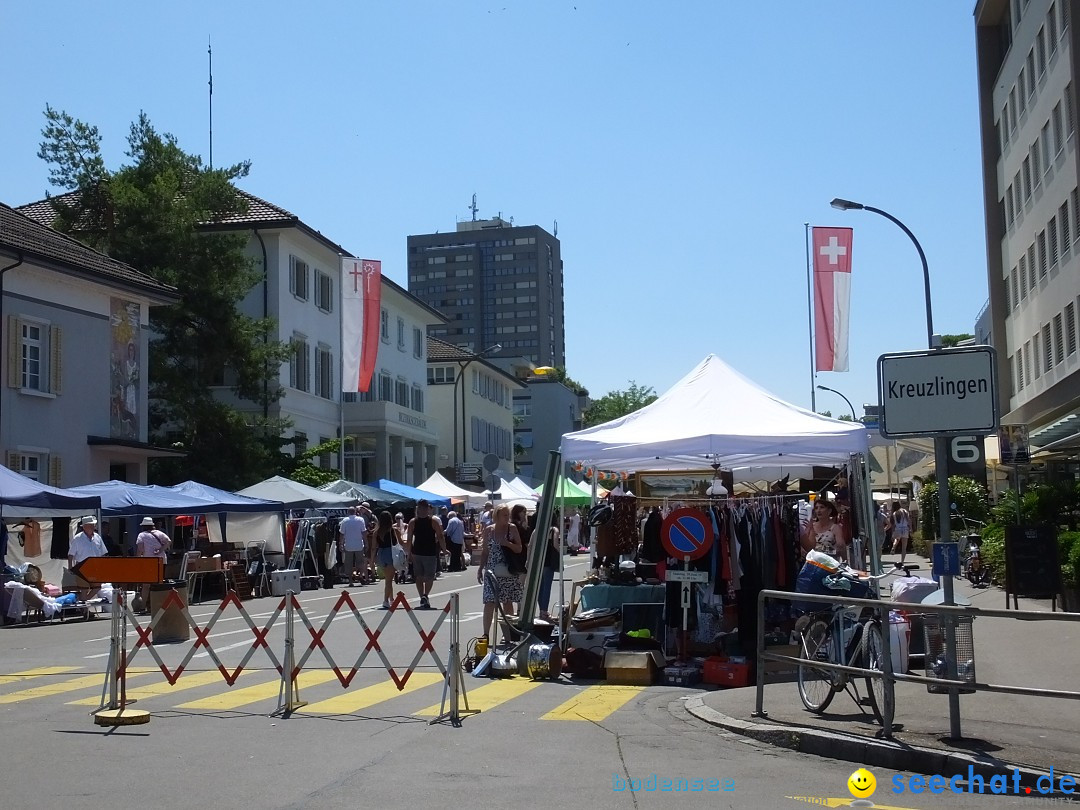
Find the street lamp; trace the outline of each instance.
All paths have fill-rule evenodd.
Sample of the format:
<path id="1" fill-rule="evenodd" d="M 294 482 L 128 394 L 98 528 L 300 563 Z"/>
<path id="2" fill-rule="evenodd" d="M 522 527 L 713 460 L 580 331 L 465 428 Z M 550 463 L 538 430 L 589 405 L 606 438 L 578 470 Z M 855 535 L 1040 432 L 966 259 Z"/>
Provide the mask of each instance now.
<path id="1" fill-rule="evenodd" d="M 934 348 L 930 284 L 928 265 L 926 257 L 920 243 L 908 227 L 894 216 L 878 208 L 839 198 L 834 198 L 831 202 L 831 206 L 839 210 L 865 210 L 881 215 L 895 224 L 903 230 L 915 245 L 922 264 L 924 279 L 925 303 L 927 327 L 927 342 L 928 348 Z"/>
<path id="2" fill-rule="evenodd" d="M 828 391 L 838 395 L 843 399 L 850 409 L 853 420 L 857 420 L 854 407 L 850 401 L 845 395 L 838 391 L 829 387 L 819 384 L 816 387 L 820 390 Z"/>
<path id="3" fill-rule="evenodd" d="M 502 349 L 501 344 L 497 343 L 479 352 L 462 359 L 455 360 L 459 368 L 458 378 L 455 382 L 455 396 L 454 400 L 455 422 L 455 440 L 454 444 L 455 460 L 455 471 L 459 463 L 463 462 L 466 456 L 466 440 L 465 385 L 463 380 L 466 369 L 473 362 Z M 457 457 L 458 437 L 458 410 L 457 387 L 460 382 L 461 388 L 460 400 L 461 406 L 461 418 L 460 422 L 461 430 L 460 442 L 461 446 L 461 457 Z"/>

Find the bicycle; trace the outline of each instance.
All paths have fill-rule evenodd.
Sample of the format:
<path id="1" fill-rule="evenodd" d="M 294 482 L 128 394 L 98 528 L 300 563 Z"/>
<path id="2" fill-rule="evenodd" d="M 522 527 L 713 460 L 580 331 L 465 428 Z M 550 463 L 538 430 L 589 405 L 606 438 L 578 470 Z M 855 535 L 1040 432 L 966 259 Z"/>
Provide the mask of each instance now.
<path id="1" fill-rule="evenodd" d="M 796 624 L 800 647 L 799 658 L 809 663 L 799 663 L 797 677 L 800 699 L 808 710 L 817 714 L 823 714 L 838 691 L 847 691 L 861 709 L 863 703 L 853 674 L 815 666 L 810 662 L 837 664 L 882 672 L 884 668 L 884 647 L 882 639 L 882 623 L 877 610 L 836 604 L 827 609 L 812 611 L 801 617 Z M 892 716 L 893 708 L 882 677 L 865 675 L 866 696 L 875 719 L 883 726 L 885 715 Z M 880 575 L 861 577 L 843 563 L 832 573 L 867 586 L 869 593 L 865 598 L 878 599 L 877 582 L 902 571 L 908 576 L 913 566 L 902 566 L 897 562 L 892 570 Z"/>
<path id="2" fill-rule="evenodd" d="M 966 579 L 974 586 L 978 588 L 988 587 L 991 583 L 992 574 L 981 558 L 981 534 L 972 533 L 970 524 L 975 524 L 976 532 L 986 525 L 980 521 L 967 518 L 953 506 L 952 515 L 961 520 L 964 527 L 962 532 L 952 532 L 952 539 L 958 542 L 961 573 L 960 575 Z"/>

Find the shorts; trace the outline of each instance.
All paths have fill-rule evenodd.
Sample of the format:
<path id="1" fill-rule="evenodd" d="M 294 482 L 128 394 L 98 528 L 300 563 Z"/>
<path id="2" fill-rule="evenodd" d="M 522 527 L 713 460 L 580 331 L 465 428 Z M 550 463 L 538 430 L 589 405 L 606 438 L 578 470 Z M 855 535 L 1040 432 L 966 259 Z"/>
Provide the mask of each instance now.
<path id="1" fill-rule="evenodd" d="M 342 562 L 345 570 L 348 574 L 354 571 L 364 571 L 367 567 L 366 559 L 363 551 L 349 551 L 347 550 L 343 552 L 343 558 Z"/>
<path id="2" fill-rule="evenodd" d="M 376 551 L 376 563 L 379 573 L 384 576 L 388 576 L 392 577 L 395 571 L 393 560 L 393 554 L 391 546 L 386 548 L 378 548 Z"/>
<path id="3" fill-rule="evenodd" d="M 414 555 L 412 562 L 414 579 L 419 580 L 435 579 L 437 570 L 438 556 L 434 555 L 429 556 L 425 555 Z"/>

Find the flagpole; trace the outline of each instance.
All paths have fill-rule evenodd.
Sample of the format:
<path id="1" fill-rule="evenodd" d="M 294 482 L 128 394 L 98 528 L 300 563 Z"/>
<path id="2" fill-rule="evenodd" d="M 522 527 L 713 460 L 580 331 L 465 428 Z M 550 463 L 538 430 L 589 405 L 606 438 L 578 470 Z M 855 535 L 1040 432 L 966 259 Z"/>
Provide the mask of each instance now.
<path id="1" fill-rule="evenodd" d="M 808 312 L 808 326 L 810 361 L 810 372 L 811 410 L 816 412 L 816 386 L 813 318 L 812 295 L 812 281 L 810 237 L 810 223 L 804 222 L 806 247 L 807 290 Z"/>

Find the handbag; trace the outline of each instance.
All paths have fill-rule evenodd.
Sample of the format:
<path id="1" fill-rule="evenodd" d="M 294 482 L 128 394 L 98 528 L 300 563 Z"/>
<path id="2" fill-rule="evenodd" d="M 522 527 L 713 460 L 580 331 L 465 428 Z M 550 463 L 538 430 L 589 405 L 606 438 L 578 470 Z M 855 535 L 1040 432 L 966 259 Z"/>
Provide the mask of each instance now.
<path id="1" fill-rule="evenodd" d="M 503 578 L 512 576 L 508 566 L 505 562 L 500 562 L 489 567 L 490 569 L 497 578 Z"/>
<path id="2" fill-rule="evenodd" d="M 404 571 L 407 567 L 407 554 L 402 546 L 395 541 L 391 546 L 392 556 L 392 561 L 393 565 L 396 570 Z"/>

